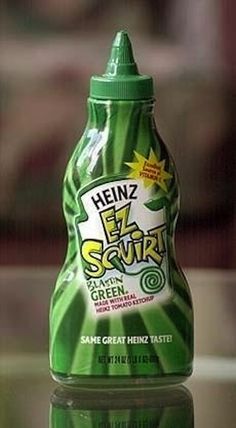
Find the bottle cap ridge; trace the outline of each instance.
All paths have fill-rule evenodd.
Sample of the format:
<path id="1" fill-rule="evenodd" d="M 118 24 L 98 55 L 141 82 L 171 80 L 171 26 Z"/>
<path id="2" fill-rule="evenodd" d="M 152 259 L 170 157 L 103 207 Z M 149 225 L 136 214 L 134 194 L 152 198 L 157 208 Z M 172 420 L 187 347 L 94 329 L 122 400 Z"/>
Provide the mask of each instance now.
<path id="1" fill-rule="evenodd" d="M 116 35 L 112 45 L 110 56 L 107 65 L 105 74 L 98 76 L 92 76 L 90 83 L 90 97 L 99 99 L 124 100 L 132 100 L 152 98 L 154 94 L 153 91 L 153 79 L 149 76 L 139 74 L 137 65 L 134 59 L 132 47 L 127 31 L 119 31 Z"/>

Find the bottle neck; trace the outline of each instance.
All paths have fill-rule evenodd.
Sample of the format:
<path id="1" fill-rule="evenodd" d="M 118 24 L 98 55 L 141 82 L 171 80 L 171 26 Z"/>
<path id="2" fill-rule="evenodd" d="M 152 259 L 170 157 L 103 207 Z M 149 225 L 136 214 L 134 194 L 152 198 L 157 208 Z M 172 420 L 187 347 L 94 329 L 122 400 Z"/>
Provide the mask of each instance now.
<path id="1" fill-rule="evenodd" d="M 122 133 L 122 129 L 125 133 L 126 128 L 131 124 L 140 128 L 138 129 L 150 127 L 153 128 L 154 124 L 154 99 L 140 100 L 102 100 L 88 98 L 88 121 L 87 126 L 90 128 L 97 128 L 100 130 L 115 125 L 116 129 Z"/>

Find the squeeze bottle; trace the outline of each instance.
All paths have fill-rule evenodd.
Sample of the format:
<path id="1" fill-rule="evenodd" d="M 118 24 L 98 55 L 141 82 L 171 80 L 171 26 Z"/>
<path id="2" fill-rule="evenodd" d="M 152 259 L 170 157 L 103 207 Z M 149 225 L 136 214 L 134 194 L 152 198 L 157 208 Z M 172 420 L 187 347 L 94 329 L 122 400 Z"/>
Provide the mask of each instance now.
<path id="1" fill-rule="evenodd" d="M 139 74 L 128 35 L 125 31 L 121 31 L 115 36 L 105 74 L 91 78 L 88 102 L 88 121 L 84 132 L 72 155 L 66 170 L 63 188 L 63 206 L 68 232 L 68 247 L 64 264 L 59 274 L 51 301 L 50 314 L 50 367 L 53 378 L 62 384 L 90 388 L 103 386 L 108 388 L 141 387 L 181 383 L 191 374 L 193 355 L 193 313 L 190 291 L 186 280 L 176 260 L 174 241 L 175 227 L 179 209 L 179 189 L 175 166 L 155 126 L 153 111 L 154 105 L 153 81 L 151 77 Z"/>

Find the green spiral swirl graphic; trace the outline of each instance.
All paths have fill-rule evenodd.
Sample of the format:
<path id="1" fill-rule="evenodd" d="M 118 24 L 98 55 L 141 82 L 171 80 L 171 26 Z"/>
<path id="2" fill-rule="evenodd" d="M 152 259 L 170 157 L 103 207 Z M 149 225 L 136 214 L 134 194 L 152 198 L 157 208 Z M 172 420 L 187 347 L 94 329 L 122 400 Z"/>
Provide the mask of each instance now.
<path id="1" fill-rule="evenodd" d="M 163 271 L 160 267 L 155 267 L 151 266 L 146 268 L 144 268 L 137 272 L 127 272 L 124 266 L 116 254 L 110 261 L 115 268 L 121 272 L 129 276 L 134 276 L 141 275 L 140 287 L 144 293 L 149 294 L 155 294 L 161 291 L 165 284 L 166 280 L 165 275 Z"/>
<path id="2" fill-rule="evenodd" d="M 147 294 L 155 294 L 161 291 L 163 288 L 165 284 L 165 277 L 164 273 L 161 268 L 150 267 L 145 269 L 141 276 L 141 280 L 140 285 L 143 292 Z"/>

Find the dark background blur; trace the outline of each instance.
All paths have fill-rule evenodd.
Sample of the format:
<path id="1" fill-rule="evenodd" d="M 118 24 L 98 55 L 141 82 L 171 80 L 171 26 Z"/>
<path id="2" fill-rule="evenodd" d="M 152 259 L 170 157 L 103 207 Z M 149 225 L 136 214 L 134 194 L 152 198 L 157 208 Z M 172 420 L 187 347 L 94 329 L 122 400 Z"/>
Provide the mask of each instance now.
<path id="1" fill-rule="evenodd" d="M 140 72 L 153 75 L 156 83 L 156 116 L 158 127 L 176 162 L 180 178 L 182 194 L 181 214 L 178 226 L 177 240 L 178 254 L 181 263 L 186 266 L 230 268 L 236 267 L 236 226 L 235 197 L 236 179 L 235 144 L 233 130 L 233 100 L 235 92 L 234 20 L 236 5 L 235 0 L 118 0 L 6 0 L 2 6 L 1 27 L 0 97 L 1 101 L 0 140 L 0 217 L 1 237 L 0 264 L 62 264 L 66 246 L 66 233 L 61 206 L 61 187 L 63 174 L 70 154 L 86 123 L 86 102 L 90 75 L 103 72 L 113 37 L 118 29 L 127 29 L 131 37 Z"/>

